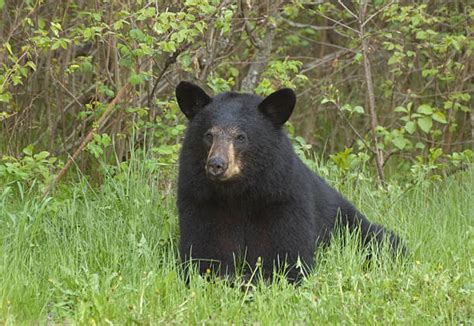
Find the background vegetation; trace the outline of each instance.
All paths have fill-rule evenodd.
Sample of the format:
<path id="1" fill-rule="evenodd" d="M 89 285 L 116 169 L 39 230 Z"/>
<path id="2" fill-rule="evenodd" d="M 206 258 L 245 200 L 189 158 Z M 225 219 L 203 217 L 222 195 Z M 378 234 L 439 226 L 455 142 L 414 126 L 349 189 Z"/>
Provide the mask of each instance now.
<path id="1" fill-rule="evenodd" d="M 107 323 L 112 322 L 164 323 L 281 322 L 346 322 L 351 323 L 420 322 L 472 323 L 473 284 L 472 261 L 474 224 L 472 219 L 474 126 L 473 100 L 474 84 L 474 4 L 465 0 L 441 1 L 336 0 L 326 1 L 103 0 L 63 1 L 41 0 L 0 0 L 0 241 L 2 252 L 0 263 L 0 323 L 45 322 Z M 318 253 L 321 264 L 301 288 L 295 289 L 280 281 L 247 293 L 195 277 L 187 289 L 179 280 L 175 248 L 178 230 L 174 202 L 177 157 L 186 122 L 175 101 L 174 88 L 180 80 L 190 80 L 215 93 L 231 90 L 253 92 L 264 96 L 281 87 L 292 87 L 297 93 L 299 102 L 287 130 L 300 157 L 353 200 L 373 220 L 387 225 L 405 237 L 412 252 L 407 262 L 391 262 L 382 255 L 378 266 L 366 266 L 351 242 L 343 249 L 338 243 Z"/>
<path id="2" fill-rule="evenodd" d="M 292 119 L 292 134 L 303 136 L 296 143 L 309 146 L 344 170 L 367 161 L 383 182 L 385 174 L 441 174 L 470 160 L 474 143 L 474 119 L 471 113 L 473 86 L 474 8 L 468 1 L 329 1 L 219 1 L 199 0 L 177 1 L 17 1 L 1 0 L 0 88 L 0 150 L 2 154 L 0 177 L 9 181 L 23 179 L 33 170 L 46 179 L 50 177 L 42 167 L 55 174 L 61 166 L 57 156 L 64 162 L 87 137 L 87 153 L 81 154 L 76 162 L 81 171 L 100 182 L 101 172 L 97 168 L 99 160 L 115 167 L 128 159 L 133 148 L 151 148 L 161 164 L 174 164 L 184 128 L 184 117 L 178 113 L 173 93 L 175 85 L 184 78 L 205 86 L 213 93 L 231 90 L 254 92 L 264 95 L 283 86 L 295 88 L 298 94 L 297 110 Z"/>

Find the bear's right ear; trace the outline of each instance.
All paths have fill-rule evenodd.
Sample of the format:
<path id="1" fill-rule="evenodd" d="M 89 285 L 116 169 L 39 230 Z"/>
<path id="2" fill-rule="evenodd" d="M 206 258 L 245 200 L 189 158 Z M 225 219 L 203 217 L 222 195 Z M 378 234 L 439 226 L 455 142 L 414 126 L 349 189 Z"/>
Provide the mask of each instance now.
<path id="1" fill-rule="evenodd" d="M 201 88 L 194 84 L 186 81 L 181 81 L 176 88 L 176 96 L 178 104 L 181 110 L 189 120 L 190 120 L 204 107 L 211 102 L 211 98 Z"/>

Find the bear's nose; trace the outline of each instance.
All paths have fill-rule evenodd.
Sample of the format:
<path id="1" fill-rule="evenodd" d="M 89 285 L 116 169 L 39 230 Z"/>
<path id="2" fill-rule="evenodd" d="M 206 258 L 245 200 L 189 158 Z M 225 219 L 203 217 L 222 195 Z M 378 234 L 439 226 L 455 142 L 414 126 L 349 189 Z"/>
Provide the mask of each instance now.
<path id="1" fill-rule="evenodd" d="M 221 157 L 213 157 L 208 160 L 207 165 L 207 171 L 210 176 L 214 177 L 218 177 L 222 175 L 223 175 L 227 168 L 227 162 Z"/>

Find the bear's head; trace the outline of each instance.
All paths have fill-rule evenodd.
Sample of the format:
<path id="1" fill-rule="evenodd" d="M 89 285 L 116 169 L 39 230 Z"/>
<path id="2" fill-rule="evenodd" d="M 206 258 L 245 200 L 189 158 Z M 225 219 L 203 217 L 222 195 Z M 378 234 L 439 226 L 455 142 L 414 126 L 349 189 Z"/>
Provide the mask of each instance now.
<path id="1" fill-rule="evenodd" d="M 230 92 L 222 93 L 212 97 L 199 87 L 191 83 L 183 81 L 176 87 L 176 96 L 180 108 L 189 121 L 184 146 L 187 150 L 184 159 L 193 160 L 212 182 L 218 183 L 238 180 L 245 177 L 254 179 L 259 174 L 278 160 L 278 148 L 282 146 L 288 146 L 287 138 L 281 129 L 292 113 L 296 102 L 296 97 L 293 91 L 287 88 L 281 89 L 264 98 L 251 94 Z"/>

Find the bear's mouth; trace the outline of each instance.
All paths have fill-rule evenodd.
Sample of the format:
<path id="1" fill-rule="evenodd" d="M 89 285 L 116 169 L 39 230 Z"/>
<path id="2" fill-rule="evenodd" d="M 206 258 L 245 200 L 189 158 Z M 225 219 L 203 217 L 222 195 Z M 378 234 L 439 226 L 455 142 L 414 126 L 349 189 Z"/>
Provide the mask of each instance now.
<path id="1" fill-rule="evenodd" d="M 236 179 L 236 175 L 228 175 L 227 173 L 220 175 L 216 176 L 209 173 L 207 169 L 206 170 L 206 174 L 208 179 L 214 182 L 224 182 L 231 181 Z"/>

